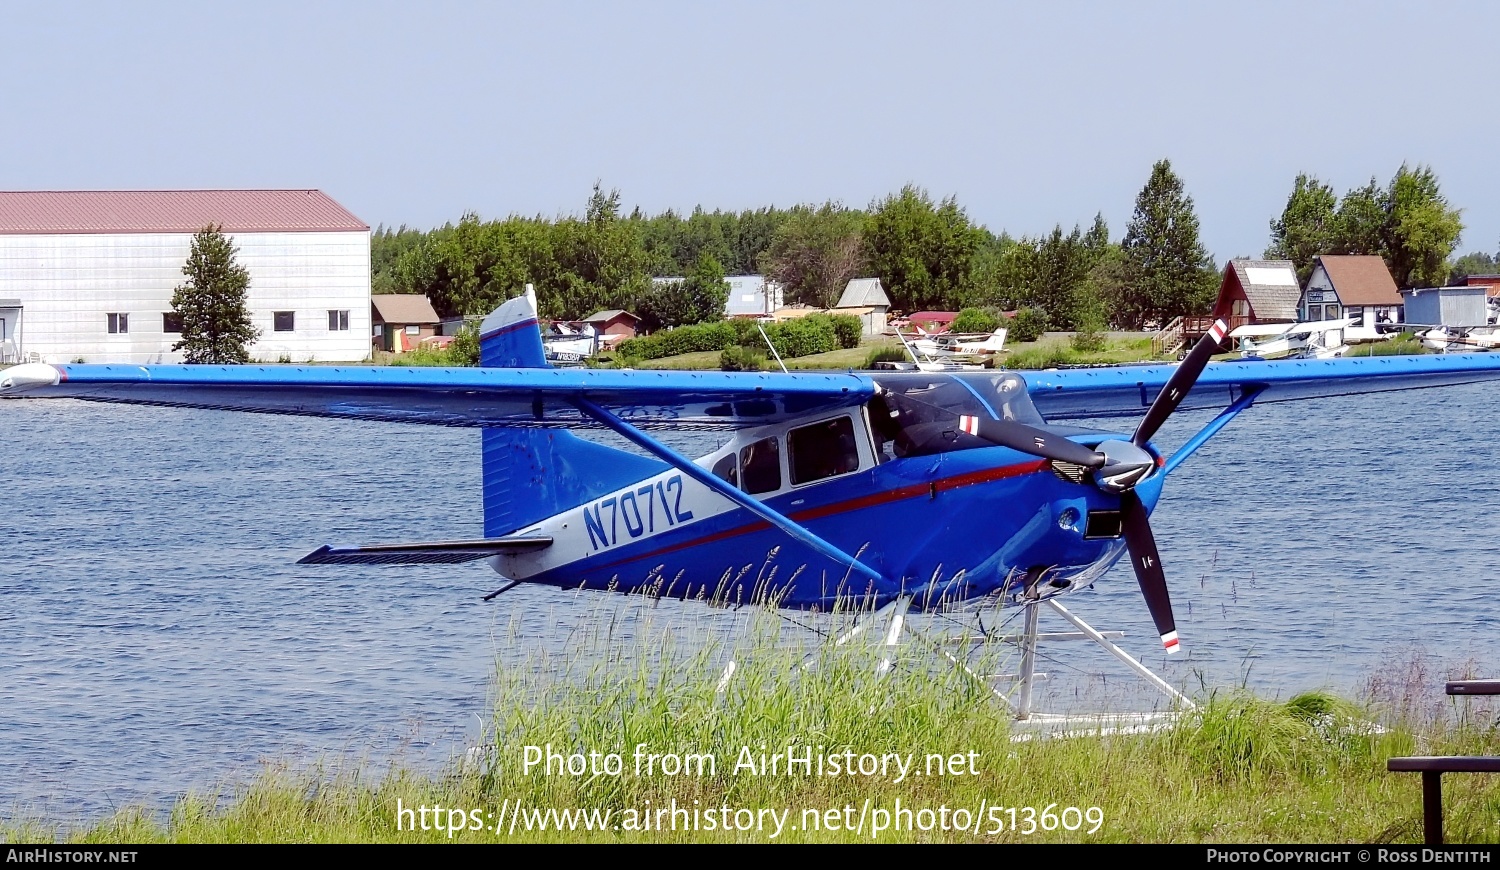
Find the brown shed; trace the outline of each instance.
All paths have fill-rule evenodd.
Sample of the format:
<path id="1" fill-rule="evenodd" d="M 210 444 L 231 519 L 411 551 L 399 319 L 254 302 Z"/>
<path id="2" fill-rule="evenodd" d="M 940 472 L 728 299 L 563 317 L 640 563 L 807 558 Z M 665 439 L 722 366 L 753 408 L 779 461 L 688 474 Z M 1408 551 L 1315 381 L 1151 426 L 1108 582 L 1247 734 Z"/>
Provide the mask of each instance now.
<path id="1" fill-rule="evenodd" d="M 1215 316 L 1225 320 L 1231 329 L 1257 323 L 1293 322 L 1297 320 L 1297 304 L 1301 292 L 1293 262 L 1288 260 L 1266 260 L 1234 259 L 1227 263 L 1214 311 Z"/>
<path id="2" fill-rule="evenodd" d="M 1500 296 L 1500 275 L 1490 274 L 1484 274 L 1482 275 L 1472 275 L 1466 276 L 1463 280 L 1464 286 L 1487 286 L 1487 297 L 1495 297 Z"/>
<path id="3" fill-rule="evenodd" d="M 621 310 L 601 310 L 583 319 L 582 323 L 591 326 L 603 341 L 611 345 L 624 339 L 636 336 L 640 318 L 629 312 Z"/>
<path id="4" fill-rule="evenodd" d="M 379 294 L 371 296 L 373 332 L 372 341 L 375 350 L 399 353 L 415 349 L 424 338 L 436 335 L 439 319 L 426 295 L 412 294 Z"/>

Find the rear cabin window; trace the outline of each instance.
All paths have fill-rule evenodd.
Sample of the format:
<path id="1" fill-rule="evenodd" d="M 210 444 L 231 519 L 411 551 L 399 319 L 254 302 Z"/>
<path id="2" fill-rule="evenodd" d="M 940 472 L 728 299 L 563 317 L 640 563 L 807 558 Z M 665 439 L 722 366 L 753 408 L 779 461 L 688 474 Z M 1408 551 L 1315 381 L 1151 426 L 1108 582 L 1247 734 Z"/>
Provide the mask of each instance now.
<path id="1" fill-rule="evenodd" d="M 788 439 L 791 481 L 794 486 L 856 471 L 860 465 L 852 421 L 848 416 L 838 418 L 791 430 Z"/>
<path id="2" fill-rule="evenodd" d="M 780 489 L 781 485 L 780 462 L 778 441 L 776 437 L 769 437 L 752 443 L 741 448 L 739 455 L 741 474 L 741 489 L 750 494 L 770 492 Z"/>

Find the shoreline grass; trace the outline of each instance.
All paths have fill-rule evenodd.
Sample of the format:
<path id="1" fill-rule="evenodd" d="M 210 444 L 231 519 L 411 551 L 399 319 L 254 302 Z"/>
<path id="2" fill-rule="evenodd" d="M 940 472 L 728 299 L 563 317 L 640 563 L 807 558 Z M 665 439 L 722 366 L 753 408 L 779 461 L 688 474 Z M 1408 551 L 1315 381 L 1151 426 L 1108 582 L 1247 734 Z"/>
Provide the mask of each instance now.
<path id="1" fill-rule="evenodd" d="M 32 819 L 0 823 L 0 840 L 10 843 L 273 842 L 928 842 L 1033 842 L 1414 843 L 1421 841 L 1421 778 L 1385 772 L 1387 757 L 1414 754 L 1500 754 L 1500 735 L 1493 709 L 1433 706 L 1399 669 L 1371 686 L 1372 702 L 1362 705 L 1314 692 L 1277 704 L 1240 691 L 1209 692 L 1176 727 L 1157 733 L 1014 742 L 1008 709 L 965 673 L 905 648 L 894 674 L 879 675 L 879 647 L 820 643 L 805 668 L 804 650 L 785 648 L 781 638 L 758 633 L 724 692 L 719 691 L 723 649 L 679 641 L 671 631 L 640 631 L 626 650 L 598 659 L 543 660 L 498 674 L 490 735 L 483 747 L 435 774 L 396 767 L 377 774 L 273 765 L 231 794 L 188 794 L 164 813 L 133 807 L 72 829 Z M 1450 843 L 1500 841 L 1500 789 L 1480 775 L 1445 777 L 1446 834 Z M 691 830 L 629 830 L 629 814 L 675 808 L 785 811 L 781 830 Z M 757 770 L 744 764 L 790 747 L 811 747 L 814 757 L 910 756 L 911 773 L 843 774 Z M 608 810 L 617 829 L 567 832 L 487 829 L 515 804 L 539 811 L 578 808 Z M 929 810 L 932 827 L 872 832 L 842 830 L 868 803 L 877 812 Z M 422 829 L 414 813 L 398 831 L 398 810 L 424 807 L 464 812 L 462 830 Z M 540 775 L 526 748 L 548 746 L 560 757 L 579 754 L 577 774 Z M 641 770 L 640 747 L 649 755 L 699 758 L 698 767 L 666 771 L 664 759 Z M 968 812 L 969 830 L 943 830 L 936 820 L 939 809 Z M 1005 653 L 983 649 L 984 667 L 1000 667 Z M 620 758 L 618 774 L 589 756 Z M 1030 806 L 1038 830 L 1021 831 Z M 1085 820 L 1093 807 L 1101 819 L 1096 831 Z M 1050 805 L 1053 830 L 1039 827 Z"/>

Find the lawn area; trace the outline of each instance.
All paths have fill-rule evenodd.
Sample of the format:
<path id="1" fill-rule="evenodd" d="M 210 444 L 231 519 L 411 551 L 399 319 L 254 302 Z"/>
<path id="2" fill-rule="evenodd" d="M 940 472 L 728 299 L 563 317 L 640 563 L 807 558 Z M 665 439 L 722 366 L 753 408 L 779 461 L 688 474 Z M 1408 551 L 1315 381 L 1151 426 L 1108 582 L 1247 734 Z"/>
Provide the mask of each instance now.
<path id="1" fill-rule="evenodd" d="M 1081 353 L 1072 348 L 1070 336 L 1051 332 L 1037 341 L 1011 344 L 1000 360 L 1005 369 L 1041 369 L 1067 365 L 1108 364 L 1130 363 L 1152 360 L 1150 338 L 1131 335 L 1110 337 L 1104 350 L 1096 353 Z M 793 370 L 839 370 L 862 369 L 870 353 L 877 348 L 900 348 L 900 343 L 892 338 L 867 339 L 859 348 L 845 349 L 786 360 L 787 368 Z M 645 369 L 698 370 L 714 370 L 719 368 L 719 352 L 698 352 L 640 362 L 639 367 Z M 775 361 L 768 359 L 768 370 L 776 370 Z"/>
<path id="2" fill-rule="evenodd" d="M 831 352 L 785 360 L 789 370 L 807 369 L 834 370 L 861 369 L 872 350 L 884 347 L 900 347 L 895 339 L 878 338 L 867 340 L 857 348 L 836 350 Z M 721 354 L 716 351 L 690 353 L 639 362 L 640 369 L 674 370 L 718 370 Z M 773 372 L 779 369 L 767 352 L 767 368 Z"/>

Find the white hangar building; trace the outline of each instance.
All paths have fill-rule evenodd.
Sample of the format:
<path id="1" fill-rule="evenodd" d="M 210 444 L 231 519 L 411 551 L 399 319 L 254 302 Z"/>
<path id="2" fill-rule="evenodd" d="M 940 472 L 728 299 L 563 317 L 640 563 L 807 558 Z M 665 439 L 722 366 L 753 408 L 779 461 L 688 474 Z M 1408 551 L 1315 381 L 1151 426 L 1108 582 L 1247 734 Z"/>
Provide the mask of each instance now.
<path id="1" fill-rule="evenodd" d="M 370 355 L 370 227 L 319 190 L 194 190 L 190 191 L 64 191 L 0 192 L 0 361 L 156 363 L 182 361 L 170 348 L 182 337 L 170 302 L 175 288 L 186 280 L 182 271 L 194 234 L 210 224 L 219 225 L 238 250 L 235 261 L 250 272 L 247 306 L 260 335 L 249 351 L 256 361 L 362 361 Z"/>

